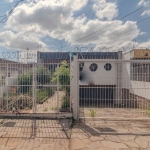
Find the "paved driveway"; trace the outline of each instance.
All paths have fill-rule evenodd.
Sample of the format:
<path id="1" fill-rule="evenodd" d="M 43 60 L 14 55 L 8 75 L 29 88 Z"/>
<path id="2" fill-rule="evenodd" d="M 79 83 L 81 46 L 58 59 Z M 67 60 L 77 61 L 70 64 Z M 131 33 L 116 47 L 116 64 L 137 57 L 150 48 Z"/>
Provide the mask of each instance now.
<path id="1" fill-rule="evenodd" d="M 150 121 L 106 121 L 98 119 L 89 119 L 74 123 L 73 128 L 69 129 L 71 126 L 71 120 L 67 119 L 61 120 L 35 120 L 37 121 L 31 120 L 0 120 L 1 123 L 0 128 L 0 150 L 150 150 Z M 36 123 L 36 128 L 33 127 Z"/>
<path id="2" fill-rule="evenodd" d="M 106 121 L 98 119 L 90 120 L 88 119 L 74 125 L 74 128 L 72 129 L 71 140 L 71 150 L 150 150 L 150 121 Z"/>

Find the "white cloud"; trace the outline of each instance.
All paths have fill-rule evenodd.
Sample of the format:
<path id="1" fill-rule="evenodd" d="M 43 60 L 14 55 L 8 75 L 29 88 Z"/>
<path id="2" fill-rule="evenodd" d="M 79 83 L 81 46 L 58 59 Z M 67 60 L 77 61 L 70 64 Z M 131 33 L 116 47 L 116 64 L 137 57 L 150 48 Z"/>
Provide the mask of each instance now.
<path id="1" fill-rule="evenodd" d="M 6 0 L 6 2 L 10 2 L 10 3 L 14 1 L 15 0 Z"/>
<path id="2" fill-rule="evenodd" d="M 150 10 L 146 10 L 140 15 L 142 16 L 146 15 L 150 15 Z"/>
<path id="3" fill-rule="evenodd" d="M 18 50 L 23 50 L 27 49 L 27 47 L 31 50 L 37 50 L 38 48 L 38 44 L 40 44 L 44 47 L 46 48 L 46 44 L 40 41 L 38 38 L 30 36 L 28 37 L 29 36 L 24 36 L 23 33 L 16 34 L 11 31 L 3 31 L 5 32 L 0 32 L 0 45 L 6 47 L 6 48 L 10 48 Z"/>
<path id="4" fill-rule="evenodd" d="M 91 43 L 95 44 L 99 47 L 110 47 L 123 42 L 126 41 L 131 40 L 138 36 L 138 35 L 140 32 L 135 22 L 129 21 L 128 20 L 125 24 L 121 21 L 116 21 L 114 24 L 113 21 L 106 21 L 92 20 L 84 24 L 72 32 L 71 33 L 71 34 L 66 37 L 67 39 L 70 43 L 74 42 L 79 39 L 91 33 L 108 25 L 112 23 L 113 23 L 112 25 L 105 29 L 101 30 L 98 32 L 90 36 L 79 41 L 77 42 L 80 44 L 86 44 Z"/>
<path id="5" fill-rule="evenodd" d="M 99 19 L 106 19 L 111 20 L 116 17 L 118 16 L 118 11 L 117 6 L 115 2 L 106 2 L 106 0 L 94 0 L 95 4 L 93 6 L 93 10 L 95 11 L 96 15 Z"/>
<path id="6" fill-rule="evenodd" d="M 7 47 L 17 49 L 26 49 L 27 46 L 31 49 L 36 49 L 39 42 L 44 48 L 47 45 L 39 40 L 47 35 L 48 35 L 52 38 L 60 39 L 64 39 L 71 44 L 75 43 L 76 44 L 82 44 L 86 45 L 90 44 L 94 44 L 98 46 L 103 46 L 110 47 L 122 42 L 130 40 L 137 37 L 140 33 L 140 32 L 135 22 L 129 21 L 125 22 L 119 21 L 111 21 L 118 13 L 118 11 L 115 3 L 109 2 L 108 3 L 104 0 L 99 0 L 104 5 L 108 7 L 105 8 L 112 8 L 108 6 L 116 6 L 112 10 L 113 12 L 110 11 L 109 15 L 104 13 L 103 18 L 109 19 L 105 21 L 100 17 L 97 19 L 89 20 L 84 16 L 76 18 L 73 17 L 74 12 L 79 10 L 83 8 L 87 4 L 87 0 L 78 0 L 74 1 L 70 0 L 34 0 L 34 2 L 30 2 L 27 4 L 23 4 L 17 7 L 12 15 L 9 19 L 5 28 L 6 31 L 0 32 L 0 44 Z M 81 38 L 90 34 L 110 24 L 114 23 L 108 27 L 84 39 L 77 42 L 76 41 Z M 118 32 L 111 34 L 110 33 L 114 32 L 119 29 L 123 29 Z M 95 0 L 95 4 L 99 4 L 97 0 Z M 104 11 L 98 8 L 97 11 Z"/>
<path id="7" fill-rule="evenodd" d="M 147 6 L 144 8 L 147 9 L 143 11 L 145 12 L 142 12 L 141 16 L 150 15 L 150 9 L 149 5 L 145 5 L 148 4 L 150 1 L 148 0 L 139 0 L 141 1 L 137 4 L 140 6 L 145 6 L 143 5 Z"/>
<path id="8" fill-rule="evenodd" d="M 140 32 L 140 34 L 141 36 L 147 34 L 146 32 Z"/>
<path id="9" fill-rule="evenodd" d="M 150 39 L 146 42 L 140 43 L 139 46 L 140 47 L 146 48 L 150 49 Z"/>

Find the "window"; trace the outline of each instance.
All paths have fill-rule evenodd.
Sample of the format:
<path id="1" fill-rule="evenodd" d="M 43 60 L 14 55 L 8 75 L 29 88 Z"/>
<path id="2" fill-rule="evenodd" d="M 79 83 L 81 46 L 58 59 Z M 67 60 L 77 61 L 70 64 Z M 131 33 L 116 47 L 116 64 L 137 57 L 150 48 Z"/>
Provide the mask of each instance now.
<path id="1" fill-rule="evenodd" d="M 10 77 L 10 73 L 8 73 L 8 77 Z"/>
<path id="2" fill-rule="evenodd" d="M 110 71 L 112 69 L 112 65 L 109 63 L 107 63 L 107 65 L 106 63 L 104 67 L 106 71 Z"/>
<path id="3" fill-rule="evenodd" d="M 79 66 L 79 71 L 81 72 L 83 69 L 84 63 L 81 63 Z"/>
<path id="4" fill-rule="evenodd" d="M 138 64 L 132 63 L 130 66 L 130 72 L 131 80 L 136 81 L 150 82 L 150 64 Z"/>
<path id="5" fill-rule="evenodd" d="M 95 72 L 97 70 L 98 66 L 98 65 L 94 63 L 90 65 L 89 69 L 93 72 Z"/>

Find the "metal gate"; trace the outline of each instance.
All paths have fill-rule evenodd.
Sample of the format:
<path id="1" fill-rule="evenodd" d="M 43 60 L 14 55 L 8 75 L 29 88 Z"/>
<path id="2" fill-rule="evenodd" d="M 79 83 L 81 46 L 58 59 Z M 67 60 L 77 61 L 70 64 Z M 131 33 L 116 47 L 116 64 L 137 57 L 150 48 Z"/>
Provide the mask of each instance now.
<path id="1" fill-rule="evenodd" d="M 88 118 L 121 119 L 150 119 L 150 60 L 140 60 L 102 59 L 78 59 L 78 56 L 75 55 L 73 65 L 74 66 L 73 77 L 72 83 L 76 89 L 72 95 L 74 104 L 74 118 Z"/>
<path id="2" fill-rule="evenodd" d="M 3 117 L 17 116 L 36 117 L 71 117 L 72 115 L 71 111 L 70 98 L 70 69 L 68 64 L 65 61 L 60 64 L 56 63 L 34 63 L 30 64 L 24 63 L 8 62 L 0 64 L 0 116 Z"/>

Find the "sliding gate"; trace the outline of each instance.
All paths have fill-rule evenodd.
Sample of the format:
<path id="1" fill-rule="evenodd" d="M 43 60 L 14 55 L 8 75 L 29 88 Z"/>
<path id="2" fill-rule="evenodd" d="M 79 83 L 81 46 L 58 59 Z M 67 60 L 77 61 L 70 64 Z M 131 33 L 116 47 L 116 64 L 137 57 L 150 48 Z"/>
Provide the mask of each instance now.
<path id="1" fill-rule="evenodd" d="M 70 74 L 68 64 L 64 62 L 60 64 L 50 63 L 43 63 L 39 64 L 35 63 L 30 64 L 11 62 L 1 63 L 0 68 L 0 116 L 3 117 L 17 116 L 36 117 L 69 117 L 72 115 L 70 111 Z"/>
<path id="2" fill-rule="evenodd" d="M 72 81 L 75 88 L 77 88 L 72 95 L 74 104 L 74 118 L 101 118 L 108 119 L 106 118 L 115 119 L 150 119 L 150 60 L 129 60 L 107 59 L 79 59 L 75 55 L 73 65 L 74 66 L 73 77 L 74 78 Z"/>

